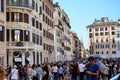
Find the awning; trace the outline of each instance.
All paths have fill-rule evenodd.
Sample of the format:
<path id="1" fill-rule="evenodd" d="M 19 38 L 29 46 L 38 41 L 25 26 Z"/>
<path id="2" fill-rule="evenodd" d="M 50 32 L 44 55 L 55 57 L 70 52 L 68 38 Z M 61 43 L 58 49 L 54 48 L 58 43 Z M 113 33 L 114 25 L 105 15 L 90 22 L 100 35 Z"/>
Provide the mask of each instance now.
<path id="1" fill-rule="evenodd" d="M 18 57 L 14 58 L 15 62 L 22 62 L 22 58 Z"/>

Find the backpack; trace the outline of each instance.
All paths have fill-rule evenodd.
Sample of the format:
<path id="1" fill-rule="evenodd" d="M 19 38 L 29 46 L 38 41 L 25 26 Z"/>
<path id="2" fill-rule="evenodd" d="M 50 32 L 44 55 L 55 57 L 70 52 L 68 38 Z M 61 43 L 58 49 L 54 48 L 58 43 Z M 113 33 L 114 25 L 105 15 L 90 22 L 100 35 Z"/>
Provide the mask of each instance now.
<path id="1" fill-rule="evenodd" d="M 105 64 L 104 66 L 103 62 L 99 68 L 99 70 L 102 74 L 107 75 L 109 74 L 109 69 Z"/>

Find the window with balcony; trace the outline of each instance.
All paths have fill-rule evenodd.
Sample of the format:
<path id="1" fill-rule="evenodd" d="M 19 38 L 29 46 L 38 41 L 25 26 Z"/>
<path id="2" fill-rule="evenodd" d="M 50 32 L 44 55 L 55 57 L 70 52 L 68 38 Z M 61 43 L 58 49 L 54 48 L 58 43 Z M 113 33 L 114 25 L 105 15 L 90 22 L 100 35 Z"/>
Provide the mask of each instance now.
<path id="1" fill-rule="evenodd" d="M 4 41 L 5 37 L 4 39 L 5 33 L 4 29 L 5 30 L 4 26 L 3 25 L 2 27 L 0 24 L 0 41 Z"/>
<path id="2" fill-rule="evenodd" d="M 29 0 L 24 0 L 24 5 L 25 7 L 29 7 Z"/>
<path id="3" fill-rule="evenodd" d="M 12 41 L 23 41 L 23 30 L 12 30 Z"/>
<path id="4" fill-rule="evenodd" d="M 4 12 L 4 0 L 0 0 L 0 12 Z"/>
<path id="5" fill-rule="evenodd" d="M 22 13 L 18 12 L 11 12 L 11 21 L 16 22 L 22 22 L 29 23 L 29 15 L 27 14 Z M 7 21 L 9 21 L 9 13 L 7 11 Z M 24 19 L 23 17 L 24 15 Z"/>
<path id="6" fill-rule="evenodd" d="M 22 0 L 11 0 L 11 4 L 14 6 L 22 6 Z"/>

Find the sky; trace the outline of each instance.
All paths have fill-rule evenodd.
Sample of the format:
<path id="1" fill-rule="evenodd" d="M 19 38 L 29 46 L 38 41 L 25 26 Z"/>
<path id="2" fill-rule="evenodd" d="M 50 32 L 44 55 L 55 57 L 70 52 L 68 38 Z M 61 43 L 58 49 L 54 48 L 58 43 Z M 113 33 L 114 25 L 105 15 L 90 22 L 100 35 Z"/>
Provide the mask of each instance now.
<path id="1" fill-rule="evenodd" d="M 81 41 L 82 39 L 85 48 L 87 49 L 88 47 L 88 33 L 86 27 L 87 26 L 93 23 L 95 19 L 99 20 L 103 17 L 108 17 L 109 20 L 117 21 L 120 17 L 120 0 L 53 0 L 54 4 L 55 2 L 59 2 L 58 3 L 60 7 L 60 8 L 64 10 L 68 16 L 70 20 L 71 30 L 72 31 L 76 33 L 77 33 L 78 36 Z"/>

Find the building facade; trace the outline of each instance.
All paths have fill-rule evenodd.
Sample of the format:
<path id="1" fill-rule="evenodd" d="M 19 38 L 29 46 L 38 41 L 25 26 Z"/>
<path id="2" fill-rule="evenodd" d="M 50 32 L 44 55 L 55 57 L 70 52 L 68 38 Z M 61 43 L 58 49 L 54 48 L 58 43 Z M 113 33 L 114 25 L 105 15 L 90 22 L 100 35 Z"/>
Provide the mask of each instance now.
<path id="1" fill-rule="evenodd" d="M 55 31 L 54 36 L 54 43 L 55 57 L 56 59 L 54 60 L 59 61 L 63 61 L 64 57 L 64 44 L 63 46 L 64 42 L 63 44 L 64 30 L 63 25 L 61 21 L 62 19 L 62 15 L 61 10 L 58 4 L 54 4 L 54 10 L 55 10 L 53 15 L 54 17 L 54 33 Z"/>
<path id="2" fill-rule="evenodd" d="M 63 32 L 64 36 L 63 37 L 63 41 L 62 41 L 64 45 L 64 56 L 63 60 L 66 61 L 67 60 L 71 60 L 72 58 L 71 59 L 71 54 L 70 41 L 70 31 L 71 27 L 70 24 L 70 20 L 68 16 L 67 15 L 64 10 L 61 10 L 62 16 L 61 22 L 63 26 L 64 31 Z"/>
<path id="3" fill-rule="evenodd" d="M 0 64 L 7 63 L 7 65 L 15 65 L 13 64 L 20 65 L 24 65 L 28 63 L 33 64 L 39 64 L 45 62 L 50 62 L 64 60 L 69 60 L 71 59 L 70 38 L 70 31 L 71 27 L 70 25 L 70 21 L 66 13 L 62 10 L 55 7 L 54 8 L 53 1 L 54 0 L 9 0 L 5 1 L 5 0 L 0 0 L 0 14 L 4 16 L 0 16 L 0 47 L 1 45 L 0 50 L 4 53 L 0 53 L 1 55 L 0 61 L 3 62 Z M 8 5 L 3 5 L 3 1 Z M 55 11 L 55 16 L 53 13 L 54 13 L 54 12 Z M 58 13 L 56 13 L 57 12 L 58 10 Z M 57 22 L 56 20 L 57 18 Z"/>
<path id="4" fill-rule="evenodd" d="M 5 66 L 6 66 L 6 0 L 0 0 L 0 52 L 1 50 L 0 55 L 0 65 Z"/>
<path id="5" fill-rule="evenodd" d="M 75 58 L 80 59 L 81 59 L 85 57 L 85 51 L 84 46 L 82 40 L 79 39 L 77 34 L 76 33 L 71 31 L 70 33 L 70 37 L 71 47 L 71 54 L 73 59 L 77 59 Z"/>
<path id="6" fill-rule="evenodd" d="M 42 63 L 42 45 L 42 13 L 41 6 L 42 8 L 42 2 L 38 0 L 7 0 L 6 16 L 7 26 L 6 33 L 7 40 L 6 38 L 7 44 L 6 42 L 7 46 L 7 64 L 10 65 L 16 64 L 17 65 L 21 64 L 24 65 L 27 63 L 34 64 L 32 63 L 38 64 Z"/>
<path id="7" fill-rule="evenodd" d="M 54 34 L 53 19 L 53 15 L 54 9 L 53 4 L 53 0 L 43 0 L 42 3 L 42 8 L 43 22 L 43 50 L 44 58 L 44 62 L 50 62 L 55 61 L 54 55 L 55 57 L 54 48 Z"/>
<path id="8" fill-rule="evenodd" d="M 111 21 L 113 20 L 109 21 L 110 20 L 106 17 L 102 17 L 104 18 L 101 18 L 101 20 L 96 20 L 95 18 L 95 22 L 94 20 L 93 24 L 87 26 L 88 34 L 88 50 L 90 54 L 88 55 L 92 55 L 96 57 L 109 58 L 116 57 L 120 57 L 118 51 L 118 40 L 119 42 L 117 35 L 118 37 L 117 33 L 119 32 L 118 29 L 118 22 L 116 21 Z"/>

